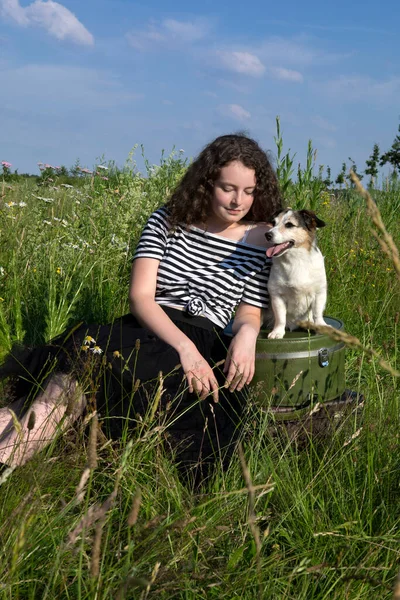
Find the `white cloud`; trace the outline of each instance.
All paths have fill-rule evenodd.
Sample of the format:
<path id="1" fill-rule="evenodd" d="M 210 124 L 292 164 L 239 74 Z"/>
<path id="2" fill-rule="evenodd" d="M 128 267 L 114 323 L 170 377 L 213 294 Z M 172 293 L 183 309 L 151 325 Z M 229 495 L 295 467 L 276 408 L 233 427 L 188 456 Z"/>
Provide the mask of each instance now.
<path id="1" fill-rule="evenodd" d="M 349 57 L 349 54 L 328 53 L 310 45 L 310 39 L 306 36 L 300 36 L 291 39 L 279 37 L 273 37 L 262 42 L 258 48 L 257 53 L 264 62 L 270 64 L 283 64 L 293 66 L 302 67 L 335 63 Z"/>
<path id="2" fill-rule="evenodd" d="M 148 24 L 146 29 L 141 31 L 137 30 L 130 32 L 126 36 L 130 45 L 135 48 L 141 51 L 151 50 L 156 45 L 167 45 L 185 43 L 194 43 L 206 37 L 210 28 L 209 22 L 205 19 L 197 19 L 193 21 L 178 21 L 174 19 L 166 19 L 159 23 L 153 21 Z"/>
<path id="3" fill-rule="evenodd" d="M 315 137 L 313 141 L 316 143 L 317 148 L 320 147 L 327 149 L 331 149 L 336 148 L 337 145 L 335 140 L 331 138 L 324 136 L 317 136 L 319 137 Z"/>
<path id="4" fill-rule="evenodd" d="M 235 72 L 257 77 L 261 76 L 265 72 L 265 67 L 257 56 L 249 52 L 231 51 L 217 51 L 217 56 L 222 66 L 230 70 Z"/>
<path id="5" fill-rule="evenodd" d="M 329 96 L 343 103 L 359 102 L 360 101 L 374 102 L 381 105 L 396 102 L 397 104 L 400 91 L 400 77 L 391 77 L 386 80 L 378 80 L 365 76 L 343 76 L 333 79 L 317 87 Z"/>
<path id="6" fill-rule="evenodd" d="M 29 20 L 25 13 L 25 9 L 19 5 L 19 0 L 1 0 L 0 5 L 0 15 L 6 17 L 10 17 L 20 25 L 25 26 L 29 24 Z"/>
<path id="7" fill-rule="evenodd" d="M 311 122 L 319 128 L 325 131 L 335 132 L 338 128 L 322 117 L 318 115 L 315 115 L 317 116 L 311 118 Z"/>
<path id="8" fill-rule="evenodd" d="M 85 45 L 94 45 L 94 40 L 93 35 L 86 29 L 73 13 L 62 5 L 52 0 L 48 0 L 45 2 L 41 0 L 36 0 L 27 7 L 21 7 L 18 0 L 0 0 L 1 15 L 13 19 L 16 23 L 22 26 L 38 26 L 43 28 L 51 35 L 61 40 L 68 39 L 78 44 Z"/>
<path id="9" fill-rule="evenodd" d="M 41 116 L 45 115 L 66 117 L 72 110 L 84 114 L 88 111 L 102 110 L 124 105 L 129 105 L 134 101 L 140 99 L 142 95 L 127 90 L 121 81 L 108 71 L 88 68 L 70 66 L 30 64 L 16 69 L 7 68 L 0 71 L 0 76 L 2 83 L 2 107 L 13 112 L 31 116 L 34 120 L 35 115 Z"/>
<path id="10" fill-rule="evenodd" d="M 168 19 L 163 22 L 164 29 L 169 32 L 171 36 L 185 42 L 193 42 L 204 38 L 207 33 L 208 28 L 204 21 L 188 22 L 182 22 L 172 19 Z"/>
<path id="11" fill-rule="evenodd" d="M 248 120 L 251 116 L 251 114 L 241 106 L 237 104 L 231 104 L 227 105 L 221 105 L 219 108 L 220 113 L 224 116 L 234 117 L 236 120 L 243 121 Z"/>
<path id="12" fill-rule="evenodd" d="M 282 67 L 271 67 L 269 70 L 270 74 L 275 78 L 281 80 L 293 82 L 302 83 L 303 81 L 303 76 L 300 72 L 292 70 L 287 69 Z"/>

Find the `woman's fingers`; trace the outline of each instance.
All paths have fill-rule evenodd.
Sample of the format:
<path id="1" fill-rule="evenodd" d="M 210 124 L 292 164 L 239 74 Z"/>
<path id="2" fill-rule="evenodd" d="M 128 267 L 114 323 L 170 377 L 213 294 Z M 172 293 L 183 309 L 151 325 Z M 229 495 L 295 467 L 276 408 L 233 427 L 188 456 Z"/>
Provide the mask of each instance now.
<path id="1" fill-rule="evenodd" d="M 230 392 L 236 391 L 241 391 L 245 385 L 250 383 L 254 375 L 254 364 L 236 364 L 231 360 L 226 378 L 226 382 L 225 387 L 228 387 Z"/>
<path id="2" fill-rule="evenodd" d="M 210 376 L 205 375 L 201 376 L 196 375 L 192 370 L 187 374 L 187 378 L 189 385 L 189 393 L 197 392 L 196 393 L 202 401 L 210 394 L 212 394 L 214 402 L 218 402 L 218 383 L 216 380 L 212 371 Z"/>

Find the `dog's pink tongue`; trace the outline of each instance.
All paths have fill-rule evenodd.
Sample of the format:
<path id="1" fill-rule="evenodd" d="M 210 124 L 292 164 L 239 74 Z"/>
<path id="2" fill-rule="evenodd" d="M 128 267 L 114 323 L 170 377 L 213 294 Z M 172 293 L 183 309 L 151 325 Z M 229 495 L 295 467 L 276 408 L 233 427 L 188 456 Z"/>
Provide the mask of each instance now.
<path id="1" fill-rule="evenodd" d="M 288 245 L 288 243 L 286 242 L 284 243 L 278 244 L 271 247 L 266 250 L 266 253 L 267 257 L 271 258 L 277 255 L 281 251 L 285 249 Z"/>

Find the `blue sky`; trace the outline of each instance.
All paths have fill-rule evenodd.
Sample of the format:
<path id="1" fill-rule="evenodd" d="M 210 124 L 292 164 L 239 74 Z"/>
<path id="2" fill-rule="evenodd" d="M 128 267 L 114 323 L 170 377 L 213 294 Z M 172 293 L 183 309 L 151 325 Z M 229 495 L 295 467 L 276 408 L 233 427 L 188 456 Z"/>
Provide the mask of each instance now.
<path id="1" fill-rule="evenodd" d="M 334 176 L 350 155 L 362 170 L 375 142 L 379 144 L 382 152 L 389 148 L 397 132 L 400 113 L 400 46 L 398 28 L 400 13 L 398 0 L 359 3 L 287 0 L 283 3 L 268 3 L 263 0 L 182 2 L 115 0 L 84 0 L 44 1 L 0 0 L 0 160 L 7 160 L 20 171 L 38 172 L 37 161 L 71 166 L 79 156 L 82 165 L 91 167 L 100 155 L 123 164 L 135 143 L 143 144 L 149 161 L 157 163 L 162 150 L 184 149 L 187 156 L 193 156 L 209 141 L 220 134 L 245 130 L 274 153 L 275 115 L 280 115 L 285 149 L 296 153 L 296 162 L 304 162 L 309 137 L 318 151 L 317 164 L 330 165 Z"/>

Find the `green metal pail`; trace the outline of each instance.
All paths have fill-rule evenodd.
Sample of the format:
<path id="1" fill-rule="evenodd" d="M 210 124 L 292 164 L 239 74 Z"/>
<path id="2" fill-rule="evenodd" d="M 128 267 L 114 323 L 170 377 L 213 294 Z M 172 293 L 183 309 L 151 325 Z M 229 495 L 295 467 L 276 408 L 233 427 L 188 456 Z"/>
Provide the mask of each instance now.
<path id="1" fill-rule="evenodd" d="M 254 378 L 249 387 L 253 398 L 259 405 L 271 408 L 275 414 L 281 414 L 281 418 L 292 418 L 297 411 L 304 412 L 314 401 L 327 402 L 339 397 L 345 390 L 344 364 L 345 360 L 345 345 L 332 340 L 328 335 L 319 334 L 311 331 L 301 330 L 286 332 L 283 339 L 268 339 L 269 330 L 261 330 L 257 341 L 256 352 L 256 369 Z M 338 330 L 343 329 L 343 324 L 340 320 L 325 316 L 325 322 Z"/>

